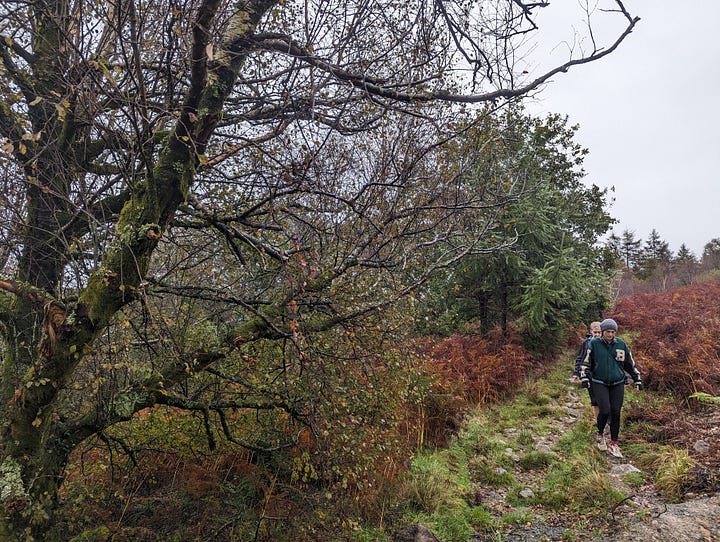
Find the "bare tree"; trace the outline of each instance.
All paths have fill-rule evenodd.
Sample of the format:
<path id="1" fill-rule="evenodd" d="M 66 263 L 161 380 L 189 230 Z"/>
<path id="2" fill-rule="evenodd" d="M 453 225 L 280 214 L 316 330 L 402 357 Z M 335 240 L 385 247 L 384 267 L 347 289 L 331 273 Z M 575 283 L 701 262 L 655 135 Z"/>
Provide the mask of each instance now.
<path id="1" fill-rule="evenodd" d="M 131 418 L 140 409 L 166 404 L 197 411 L 209 423 L 215 420 L 228 440 L 253 447 L 233 433 L 224 414 L 230 408 L 279 409 L 300 420 L 307 415 L 285 394 L 254 393 L 231 364 L 265 352 L 267 341 L 277 341 L 295 362 L 311 364 L 310 353 L 322 354 L 321 344 L 311 341 L 312 333 L 329 333 L 379 311 L 412 292 L 433 270 L 476 250 L 486 250 L 483 226 L 515 189 L 507 181 L 480 193 L 468 190 L 461 178 L 474 156 L 452 156 L 452 136 L 473 126 L 458 104 L 484 104 L 488 111 L 537 89 L 555 75 L 612 53 L 638 23 L 619 0 L 608 3 L 626 25 L 615 41 L 525 81 L 516 66 L 516 47 L 537 28 L 533 18 L 547 2 L 357 1 L 199 0 L 137 3 L 52 0 L 1 1 L 0 126 L 3 197 L 0 203 L 3 274 L 0 284 L 0 329 L 2 333 L 0 494 L 3 504 L 0 540 L 52 539 L 52 511 L 69 453 L 85 440 Z M 129 344 L 139 350 L 111 368 L 118 378 L 90 393 L 76 384 L 99 360 L 118 361 L 120 338 L 133 331 Z M 200 322 L 212 325 L 213 333 L 193 334 Z M 221 380 L 244 392 L 222 394 Z M 167 347 L 163 333 L 172 328 L 172 340 Z"/>

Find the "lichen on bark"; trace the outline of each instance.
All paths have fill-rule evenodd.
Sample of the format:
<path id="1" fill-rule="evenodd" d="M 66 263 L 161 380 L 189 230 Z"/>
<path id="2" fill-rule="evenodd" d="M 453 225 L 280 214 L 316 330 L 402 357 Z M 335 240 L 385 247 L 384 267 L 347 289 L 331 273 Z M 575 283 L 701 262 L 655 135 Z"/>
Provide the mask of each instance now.
<path id="1" fill-rule="evenodd" d="M 16 499 L 25 499 L 27 496 L 24 486 L 21 474 L 21 466 L 14 458 L 7 456 L 0 465 L 0 502 L 4 503 Z"/>

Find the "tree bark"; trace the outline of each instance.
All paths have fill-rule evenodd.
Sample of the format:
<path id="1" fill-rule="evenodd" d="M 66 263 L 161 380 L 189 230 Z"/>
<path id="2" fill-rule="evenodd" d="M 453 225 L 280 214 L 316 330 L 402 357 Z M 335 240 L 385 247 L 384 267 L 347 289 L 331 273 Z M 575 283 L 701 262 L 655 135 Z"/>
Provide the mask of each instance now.
<path id="1" fill-rule="evenodd" d="M 53 519 L 57 494 L 70 453 L 82 439 L 121 419 L 129 419 L 135 411 L 158 402 L 158 395 L 151 389 L 141 387 L 102 419 L 92 415 L 82 423 L 68 424 L 56 417 L 55 403 L 84 354 L 121 308 L 136 299 L 153 253 L 181 203 L 186 201 L 201 155 L 219 120 L 224 103 L 233 87 L 248 50 L 248 40 L 264 13 L 278 1 L 259 0 L 242 2 L 227 27 L 218 52 L 210 63 L 206 51 L 211 39 L 209 31 L 220 2 L 208 0 L 199 8 L 195 27 L 191 78 L 182 114 L 150 174 L 123 206 L 116 225 L 118 237 L 75 300 L 67 305 L 55 299 L 68 253 L 62 231 L 74 225 L 67 204 L 67 187 L 74 181 L 71 160 L 66 160 L 76 127 L 71 114 L 57 115 L 57 108 L 34 105 L 35 132 L 45 134 L 37 145 L 38 155 L 31 161 L 22 154 L 28 186 L 28 225 L 16 281 L 0 283 L 1 288 L 15 297 L 6 307 L 6 344 L 2 378 L 2 447 L 0 451 L 0 499 L 4 506 L 0 518 L 0 540 L 54 540 Z M 39 15 L 36 53 L 38 82 L 34 92 L 48 94 L 61 80 L 57 53 L 64 49 L 57 41 L 70 30 L 62 27 L 67 6 L 59 2 Z"/>

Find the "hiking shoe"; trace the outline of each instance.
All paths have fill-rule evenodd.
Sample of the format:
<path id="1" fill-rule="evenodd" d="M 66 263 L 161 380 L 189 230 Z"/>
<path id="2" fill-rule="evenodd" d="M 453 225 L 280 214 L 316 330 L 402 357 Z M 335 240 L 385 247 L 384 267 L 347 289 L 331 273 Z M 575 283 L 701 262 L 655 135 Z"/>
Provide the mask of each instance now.
<path id="1" fill-rule="evenodd" d="M 618 458 L 622 458 L 623 456 L 617 442 L 611 441 L 607 444 L 607 449 L 608 453 Z"/>
<path id="2" fill-rule="evenodd" d="M 603 451 L 609 450 L 608 449 L 608 448 L 604 435 L 598 433 L 597 436 L 597 440 L 596 442 L 598 450 Z"/>

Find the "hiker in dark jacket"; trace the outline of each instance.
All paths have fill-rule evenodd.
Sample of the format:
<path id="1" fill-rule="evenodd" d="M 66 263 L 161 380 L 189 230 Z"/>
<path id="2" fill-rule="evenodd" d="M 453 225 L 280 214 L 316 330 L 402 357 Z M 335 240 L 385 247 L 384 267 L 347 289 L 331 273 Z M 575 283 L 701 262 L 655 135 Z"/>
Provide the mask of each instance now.
<path id="1" fill-rule="evenodd" d="M 625 373 L 629 374 L 638 390 L 643 389 L 640 374 L 636 368 L 629 348 L 622 339 L 616 337 L 618 326 L 613 319 L 606 319 L 601 322 L 601 336 L 591 340 L 586 356 L 580 365 L 580 377 L 583 387 L 592 389 L 593 395 L 599 406 L 599 412 L 597 416 L 597 445 L 600 450 L 606 450 L 613 456 L 622 457 L 618 442 L 620 423 L 620 415 L 624 399 Z M 603 434 L 609 418 L 610 424 L 610 442 L 606 443 Z"/>
<path id="2" fill-rule="evenodd" d="M 591 340 L 596 337 L 601 337 L 600 321 L 594 321 L 589 326 L 589 333 L 583 341 L 580 347 L 575 360 L 575 368 L 572 374 L 572 382 L 580 382 L 580 367 L 587 354 Z M 599 408 L 597 402 L 594 397 L 592 391 L 592 387 L 587 387 L 589 395 L 595 418 L 596 418 L 599 412 Z"/>

